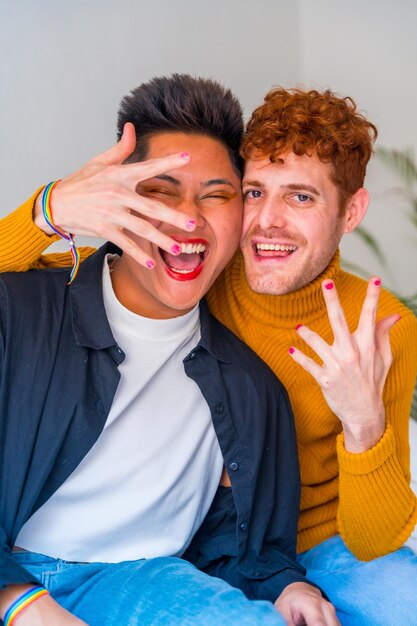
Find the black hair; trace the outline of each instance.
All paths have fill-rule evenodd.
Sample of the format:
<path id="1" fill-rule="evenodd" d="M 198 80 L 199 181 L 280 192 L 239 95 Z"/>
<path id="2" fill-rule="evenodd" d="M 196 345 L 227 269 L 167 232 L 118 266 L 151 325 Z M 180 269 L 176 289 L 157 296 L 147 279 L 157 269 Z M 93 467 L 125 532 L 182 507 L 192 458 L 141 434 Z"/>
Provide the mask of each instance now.
<path id="1" fill-rule="evenodd" d="M 243 117 L 240 103 L 230 90 L 210 79 L 193 77 L 186 74 L 174 74 L 168 77 L 156 77 L 134 89 L 122 99 L 118 115 L 118 138 L 120 139 L 125 122 L 132 122 L 136 128 L 137 146 L 127 161 L 140 161 L 146 158 L 149 138 L 160 132 L 180 132 L 207 136 L 218 140 L 224 145 L 228 152 L 232 163 L 241 176 L 242 170 L 242 160 L 239 153 L 243 132 Z"/>

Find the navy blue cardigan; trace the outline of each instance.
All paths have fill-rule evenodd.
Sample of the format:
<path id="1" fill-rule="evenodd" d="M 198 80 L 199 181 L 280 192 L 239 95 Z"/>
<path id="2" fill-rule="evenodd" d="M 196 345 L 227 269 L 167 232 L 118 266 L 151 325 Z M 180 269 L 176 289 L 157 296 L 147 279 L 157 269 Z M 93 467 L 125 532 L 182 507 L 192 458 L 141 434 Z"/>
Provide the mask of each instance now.
<path id="1" fill-rule="evenodd" d="M 107 243 L 82 264 L 76 281 L 67 288 L 68 269 L 35 270 L 24 274 L 2 274 L 0 281 L 0 586 L 33 581 L 33 577 L 14 560 L 10 550 L 21 527 L 71 474 L 99 437 L 111 407 L 120 376 L 118 368 L 125 355 L 113 338 L 104 309 L 101 279 L 105 254 L 116 249 Z M 197 383 L 210 409 L 214 426 L 233 488 L 219 488 L 208 514 L 184 556 L 205 571 L 221 577 L 244 591 L 248 597 L 275 600 L 288 583 L 304 580 L 304 570 L 295 562 L 295 552 L 300 486 L 293 416 L 285 390 L 266 365 L 246 346 L 209 313 L 206 304 L 201 302 L 201 341 L 184 360 L 185 373 Z"/>

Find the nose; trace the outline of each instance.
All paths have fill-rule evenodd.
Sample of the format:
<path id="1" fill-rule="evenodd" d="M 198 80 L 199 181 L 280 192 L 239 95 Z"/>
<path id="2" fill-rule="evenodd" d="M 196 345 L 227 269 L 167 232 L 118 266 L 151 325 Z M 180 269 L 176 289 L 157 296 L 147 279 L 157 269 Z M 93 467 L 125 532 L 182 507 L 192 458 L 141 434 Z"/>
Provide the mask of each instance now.
<path id="1" fill-rule="evenodd" d="M 258 216 L 258 224 L 263 229 L 268 229 L 273 227 L 282 228 L 287 225 L 287 216 L 285 203 L 281 202 L 277 199 L 271 198 L 267 198 L 263 203 Z"/>
<path id="2" fill-rule="evenodd" d="M 195 221 L 196 225 L 196 229 L 203 227 L 205 223 L 205 219 L 203 215 L 202 211 L 198 204 L 192 199 L 186 199 L 184 198 L 177 206 L 176 208 L 185 214 L 191 219 Z"/>

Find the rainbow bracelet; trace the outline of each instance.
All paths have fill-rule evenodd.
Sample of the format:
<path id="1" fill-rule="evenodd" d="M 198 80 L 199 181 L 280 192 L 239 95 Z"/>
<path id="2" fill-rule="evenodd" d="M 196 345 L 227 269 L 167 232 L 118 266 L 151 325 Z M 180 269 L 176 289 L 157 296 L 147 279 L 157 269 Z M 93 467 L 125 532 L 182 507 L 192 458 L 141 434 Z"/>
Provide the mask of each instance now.
<path id="1" fill-rule="evenodd" d="M 39 585 L 36 585 L 25 592 L 19 597 L 15 600 L 7 610 L 4 617 L 4 626 L 12 626 L 17 618 L 29 605 L 33 603 L 41 597 L 48 594 L 48 591 Z"/>
<path id="2" fill-rule="evenodd" d="M 44 219 L 50 228 L 58 235 L 69 243 L 73 264 L 73 265 L 68 284 L 69 286 L 75 279 L 79 270 L 80 256 L 74 241 L 72 234 L 68 234 L 55 225 L 53 218 L 50 200 L 53 189 L 60 180 L 49 183 L 44 189 L 42 197 L 42 211 Z"/>

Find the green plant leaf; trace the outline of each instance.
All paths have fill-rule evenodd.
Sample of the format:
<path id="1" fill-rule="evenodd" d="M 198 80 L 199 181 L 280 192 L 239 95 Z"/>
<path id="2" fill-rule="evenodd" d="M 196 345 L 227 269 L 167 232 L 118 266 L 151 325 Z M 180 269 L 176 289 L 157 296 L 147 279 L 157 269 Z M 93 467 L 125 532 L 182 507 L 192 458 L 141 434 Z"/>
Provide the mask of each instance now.
<path id="1" fill-rule="evenodd" d="M 417 228 L 417 192 L 416 188 L 417 180 L 417 165 L 412 149 L 401 150 L 389 149 L 381 147 L 375 150 L 376 155 L 390 168 L 398 174 L 405 183 L 406 189 L 402 191 L 406 193 L 412 209 L 409 213 L 409 217 L 412 225 Z M 417 317 L 417 293 L 410 296 L 406 297 L 395 294 L 407 307 L 411 309 Z M 413 396 L 411 410 L 411 418 L 417 421 L 417 382 L 416 384 Z"/>
<path id="2" fill-rule="evenodd" d="M 375 153 L 380 159 L 383 162 L 391 169 L 395 171 L 402 179 L 408 187 L 412 187 L 417 181 L 417 166 L 412 149 L 411 148 L 402 150 L 383 148 L 385 147 L 379 147 L 375 149 Z"/>
<path id="3" fill-rule="evenodd" d="M 362 226 L 358 226 L 353 232 L 369 247 L 381 263 L 386 267 L 387 263 L 386 259 L 377 241 L 373 235 L 366 229 Z"/>

